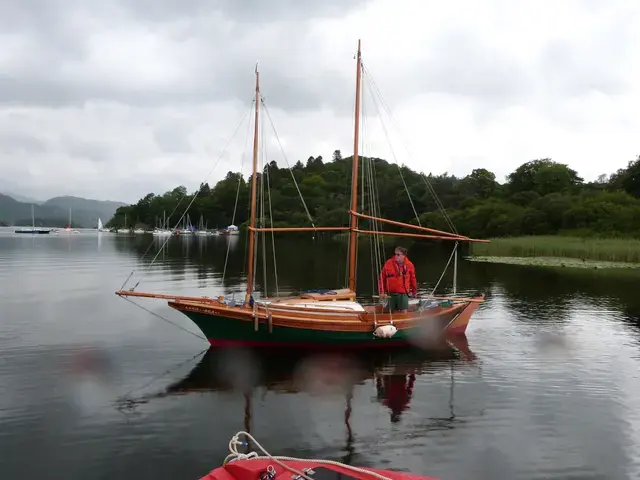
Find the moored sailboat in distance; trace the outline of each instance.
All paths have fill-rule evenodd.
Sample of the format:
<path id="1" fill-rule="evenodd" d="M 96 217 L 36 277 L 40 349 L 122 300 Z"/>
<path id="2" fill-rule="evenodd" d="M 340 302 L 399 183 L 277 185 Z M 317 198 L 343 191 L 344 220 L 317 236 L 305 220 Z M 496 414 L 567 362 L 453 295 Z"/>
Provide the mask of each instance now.
<path id="1" fill-rule="evenodd" d="M 69 221 L 67 225 L 64 228 L 60 229 L 56 229 L 55 228 L 54 233 L 59 234 L 59 233 L 68 234 L 77 234 L 80 232 L 76 229 L 72 227 L 72 211 L 70 206 L 69 211 Z"/>
<path id="2" fill-rule="evenodd" d="M 166 212 L 163 212 L 163 219 L 162 226 L 160 227 L 155 227 L 152 233 L 155 236 L 170 236 L 174 233 L 168 228 L 166 216 Z"/>
<path id="3" fill-rule="evenodd" d="M 49 234 L 51 231 L 51 229 L 45 228 L 41 228 L 35 227 L 35 222 L 34 207 L 32 203 L 31 205 L 32 227 L 28 228 L 16 228 L 13 233 L 20 234 Z"/>
<path id="4" fill-rule="evenodd" d="M 358 186 L 360 162 L 367 159 L 359 157 L 359 140 L 362 63 L 359 41 L 357 55 L 354 145 L 351 178 L 351 205 L 347 206 L 350 218 L 349 226 L 315 226 L 307 210 L 311 227 L 274 227 L 272 217 L 270 227 L 265 226 L 264 188 L 269 188 L 261 184 L 261 219 L 258 227 L 257 216 L 259 107 L 265 103 L 260 91 L 260 76 L 256 66 L 255 79 L 253 167 L 251 181 L 250 220 L 248 228 L 247 279 L 246 295 L 243 302 L 222 297 L 214 298 L 142 292 L 121 289 L 115 293 L 120 296 L 166 299 L 169 306 L 183 313 L 197 325 L 212 345 L 289 346 L 320 347 L 333 346 L 352 347 L 388 347 L 420 342 L 437 331 L 436 336 L 465 332 L 471 316 L 484 300 L 483 293 L 472 297 L 456 296 L 458 244 L 464 242 L 481 242 L 463 235 L 382 218 L 378 215 L 379 205 L 374 197 L 376 189 L 371 179 L 367 197 L 371 203 L 368 214 L 358 211 L 359 190 Z M 453 295 L 444 297 L 429 296 L 425 299 L 411 301 L 407 312 L 391 312 L 375 298 L 368 304 L 356 299 L 356 258 L 359 235 L 369 235 L 382 246 L 382 236 L 392 236 L 449 241 L 454 245 L 448 266 L 453 258 L 454 278 Z M 341 288 L 302 292 L 298 295 L 255 298 L 256 251 L 258 235 L 279 232 L 349 232 L 348 282 Z M 382 230 L 389 225 L 413 230 L 417 233 L 410 233 Z M 378 254 L 372 261 L 379 272 L 383 261 Z M 359 221 L 366 221 L 368 228 L 359 228 Z"/>

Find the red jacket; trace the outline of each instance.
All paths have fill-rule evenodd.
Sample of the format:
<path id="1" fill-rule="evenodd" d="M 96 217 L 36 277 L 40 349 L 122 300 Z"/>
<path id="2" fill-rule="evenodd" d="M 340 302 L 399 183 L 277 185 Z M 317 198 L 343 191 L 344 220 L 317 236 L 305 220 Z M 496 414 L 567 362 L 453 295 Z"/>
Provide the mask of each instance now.
<path id="1" fill-rule="evenodd" d="M 415 267 L 409 259 L 405 256 L 404 263 L 400 265 L 392 258 L 386 261 L 381 271 L 379 278 L 379 293 L 382 294 L 386 293 L 417 294 L 417 284 L 415 272 Z"/>

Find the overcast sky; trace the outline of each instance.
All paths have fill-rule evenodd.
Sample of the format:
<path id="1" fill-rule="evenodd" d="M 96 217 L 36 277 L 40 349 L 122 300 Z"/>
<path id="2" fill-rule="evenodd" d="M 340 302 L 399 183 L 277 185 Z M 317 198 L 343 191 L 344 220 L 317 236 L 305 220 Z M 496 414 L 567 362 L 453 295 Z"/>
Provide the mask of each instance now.
<path id="1" fill-rule="evenodd" d="M 149 191 L 161 193 L 181 183 L 193 191 L 205 178 L 249 107 L 252 100 L 255 62 L 259 62 L 263 95 L 290 164 L 319 154 L 328 160 L 336 148 L 346 156 L 352 153 L 356 42 L 362 38 L 363 60 L 392 114 L 378 115 L 369 82 L 365 81 L 363 153 L 398 161 L 420 171 L 464 175 L 481 166 L 495 172 L 499 180 L 525 161 L 546 156 L 568 164 L 588 180 L 623 167 L 640 152 L 640 2 L 633 0 L 492 1 L 364 0 L 100 0 L 19 0 L 0 3 L 0 189 L 42 199 L 63 194 L 134 202 Z M 245 123 L 209 179 L 212 184 L 229 170 L 240 170 L 247 130 Z M 269 122 L 265 119 L 266 156 L 285 165 Z"/>

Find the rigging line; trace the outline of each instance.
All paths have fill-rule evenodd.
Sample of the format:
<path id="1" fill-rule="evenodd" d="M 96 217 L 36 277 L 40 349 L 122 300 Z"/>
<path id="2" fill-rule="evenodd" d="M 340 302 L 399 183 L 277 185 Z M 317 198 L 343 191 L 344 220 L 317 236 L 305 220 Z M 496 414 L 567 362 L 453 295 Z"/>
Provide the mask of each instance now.
<path id="1" fill-rule="evenodd" d="M 205 178 L 205 182 L 202 183 L 194 195 L 191 201 L 176 224 L 176 228 L 202 189 L 204 183 L 206 183 L 216 167 L 228 149 L 231 143 L 240 129 L 240 128 L 251 111 L 250 107 L 238 124 L 231 137 L 216 160 Z M 160 254 L 172 236 L 167 236 L 160 248 L 135 285 L 131 290 L 135 290 L 142 280 L 149 272 Z M 179 199 L 178 203 L 170 215 L 169 218 L 174 214 L 184 197 Z"/>
<path id="2" fill-rule="evenodd" d="M 264 135 L 263 128 L 264 122 L 260 122 L 262 137 L 261 135 L 262 143 L 262 153 L 261 157 L 262 163 L 262 167 L 260 175 L 260 190 L 261 212 L 261 224 L 264 229 L 265 225 L 265 196 L 264 192 L 265 182 L 265 168 L 267 155 L 266 154 L 266 139 Z M 267 273 L 267 261 L 266 238 L 267 232 L 261 232 L 263 256 L 262 255 L 263 277 L 264 284 L 263 289 L 265 297 L 268 296 Z"/>
<path id="3" fill-rule="evenodd" d="M 390 148 L 403 184 L 406 193 L 419 226 L 422 226 L 416 209 L 407 185 L 396 155 L 395 151 L 391 145 L 390 137 L 386 127 L 382 120 L 382 116 L 377 104 L 375 101 L 374 92 L 376 91 L 372 88 L 367 90 L 370 94 L 372 98 L 374 106 L 379 115 L 381 125 Z M 371 82 L 370 76 L 365 69 L 365 77 Z"/>
<path id="4" fill-rule="evenodd" d="M 273 270 L 276 287 L 276 297 L 280 296 L 280 290 L 278 286 L 278 268 L 276 260 L 276 242 L 275 233 L 272 229 L 271 234 L 271 249 L 273 252 Z M 271 228 L 273 228 L 273 211 L 271 197 L 271 177 L 270 173 L 271 165 L 268 161 L 265 169 L 267 177 L 267 191 L 269 206 L 269 223 Z M 264 154 L 266 160 L 267 158 L 267 141 L 265 137 L 263 137 L 264 147 Z M 264 260 L 266 266 L 267 259 L 266 248 Z M 262 114 L 264 117 L 264 110 Z"/>
<path id="5" fill-rule="evenodd" d="M 132 393 L 146 388 L 164 376 L 175 371 L 184 365 L 192 361 L 207 351 L 211 347 L 207 347 L 193 356 L 173 366 L 154 378 L 150 381 L 146 383 L 141 386 L 132 388 L 126 393 L 119 396 L 116 401 L 128 400 Z"/>
<path id="6" fill-rule="evenodd" d="M 361 190 L 360 209 L 362 213 L 369 212 L 369 214 L 373 216 L 370 209 L 371 197 L 371 187 L 368 182 L 369 178 L 368 172 L 370 167 L 370 162 L 366 155 L 367 149 L 365 145 L 366 131 L 367 133 L 366 122 L 365 118 L 367 118 L 365 102 L 361 102 L 362 120 L 360 126 L 360 151 L 362 155 L 362 163 L 360 184 Z M 369 235 L 369 267 L 371 270 L 371 291 L 375 293 L 375 280 L 376 276 L 375 272 L 374 247 L 373 245 L 375 240 L 374 235 Z M 369 199 L 369 205 L 366 204 L 365 199 L 365 182 L 368 187 L 367 192 Z M 369 206 L 369 210 L 365 210 L 365 206 Z"/>
<path id="7" fill-rule="evenodd" d="M 375 159 L 371 156 L 366 156 L 367 172 L 367 178 L 369 205 L 369 210 L 371 215 L 375 219 L 368 219 L 374 233 L 371 237 L 371 254 L 373 267 L 372 284 L 372 292 L 380 291 L 377 280 L 382 266 L 380 255 L 380 244 L 383 240 L 379 234 L 380 224 L 375 217 L 381 216 L 377 210 L 376 206 L 377 202 L 377 184 L 375 174 Z M 365 112 L 369 109 L 366 100 L 362 102 Z M 363 92 L 368 88 L 367 84 L 363 83 Z M 368 149 L 373 150 L 370 143 Z M 367 122 L 367 132 L 369 127 Z"/>
<path id="8" fill-rule="evenodd" d="M 379 268 L 381 269 L 386 257 L 384 241 L 384 237 L 381 235 L 379 235 L 378 244 L 378 255 Z M 382 217 L 381 207 L 380 206 L 379 190 L 376 180 L 375 184 L 376 192 L 374 196 L 374 211 L 375 209 L 374 217 L 378 218 Z M 377 177 L 375 162 L 372 162 L 372 176 L 375 181 Z M 376 220 L 376 227 L 378 231 L 382 230 L 382 226 L 380 221 Z"/>
<path id="9" fill-rule="evenodd" d="M 247 124 L 247 130 L 245 138 L 245 142 L 243 152 L 241 158 L 241 166 L 238 178 L 238 183 L 236 191 L 236 196 L 234 204 L 234 208 L 232 216 L 231 225 L 235 225 L 235 219 L 237 211 L 237 208 L 239 197 L 240 188 L 243 181 L 243 173 L 244 165 L 247 154 L 249 137 L 251 129 L 251 120 Z M 221 280 L 222 284 L 224 284 L 224 280 L 226 276 L 226 272 L 230 250 L 231 243 L 231 239 L 227 237 L 227 247 L 225 257 L 225 262 L 223 268 L 223 274 Z M 249 113 L 253 109 L 255 101 L 253 101 Z"/>
<path id="10" fill-rule="evenodd" d="M 365 210 L 365 183 L 367 183 L 369 201 L 368 210 L 371 216 L 375 215 L 371 209 L 371 185 L 370 180 L 371 158 L 366 155 L 367 149 L 365 142 L 366 135 L 368 131 L 366 101 L 361 102 L 362 119 L 361 124 L 360 149 L 362 153 L 362 192 L 361 209 L 364 214 Z M 374 234 L 369 237 L 371 280 L 372 293 L 376 292 L 377 277 L 376 266 L 377 268 L 375 243 L 377 240 Z M 364 84 L 360 87 L 363 91 Z M 371 229 L 375 231 L 373 224 Z M 369 224 L 373 223 L 369 219 Z"/>
<path id="11" fill-rule="evenodd" d="M 444 206 L 437 195 L 436 191 L 423 172 L 422 171 L 420 175 L 428 190 L 431 193 L 438 208 L 440 212 L 443 216 L 447 224 L 452 230 L 452 232 L 457 234 L 458 232 Z"/>
<path id="12" fill-rule="evenodd" d="M 216 167 L 227 151 L 231 143 L 239 131 L 246 117 L 249 116 L 253 106 L 253 101 L 249 108 L 237 126 L 232 136 L 223 149 L 205 178 L 205 180 L 194 194 L 189 204 L 176 223 L 174 229 L 179 225 L 200 193 L 204 184 L 206 183 Z M 171 237 L 167 236 L 161 248 L 162 249 L 167 244 Z M 148 270 L 156 259 L 159 253 L 154 258 L 151 265 L 149 265 Z M 181 201 L 187 197 L 183 197 L 179 200 Z M 175 211 L 177 209 L 177 205 Z M 169 218 L 171 218 L 170 214 Z"/>
<path id="13" fill-rule="evenodd" d="M 380 217 L 379 212 L 380 213 L 376 207 L 377 192 L 374 166 L 375 162 L 370 158 L 369 165 L 369 174 L 370 196 L 371 209 L 373 217 Z M 379 234 L 380 224 L 376 219 L 372 223 L 373 229 L 376 233 L 373 237 L 373 244 L 375 259 L 375 264 L 377 272 L 381 271 L 382 265 L 381 254 L 380 249 L 380 245 L 383 240 Z M 375 283 L 374 285 L 374 292 L 375 290 Z"/>
<path id="14" fill-rule="evenodd" d="M 270 166 L 271 165 L 267 164 L 266 172 L 267 180 L 267 185 L 268 199 L 269 209 L 270 227 L 274 228 L 271 193 L 270 184 Z M 280 296 L 279 295 L 279 291 L 277 269 L 276 253 L 275 244 L 275 233 L 272 229 L 271 236 L 274 267 L 274 272 L 276 293 L 276 297 Z"/>
<path id="15" fill-rule="evenodd" d="M 244 241 L 244 249 L 243 256 L 242 258 L 246 260 L 248 257 L 248 241 Z M 247 203 L 246 214 L 246 218 L 249 219 L 250 217 L 251 206 L 251 202 L 250 199 Z M 247 262 L 243 260 L 242 265 L 241 273 L 244 274 L 246 273 Z M 250 193 L 248 193 L 249 199 L 250 197 Z M 247 182 L 247 187 L 249 184 L 249 182 Z"/>
<path id="16" fill-rule="evenodd" d="M 377 204 L 379 204 L 379 200 L 377 192 L 377 185 L 375 173 L 375 160 L 369 156 L 368 163 L 369 181 L 370 193 L 369 191 L 370 200 L 370 209 L 372 217 L 380 217 L 381 215 Z M 378 271 L 380 270 L 382 265 L 380 255 L 380 244 L 383 240 L 381 236 L 377 233 L 373 236 L 374 244 L 375 264 Z M 380 230 L 380 225 L 377 219 L 371 220 L 372 228 L 376 233 Z"/>
<path id="17" fill-rule="evenodd" d="M 172 325 L 179 329 L 180 329 L 196 337 L 208 342 L 207 338 L 177 324 L 155 312 L 152 311 L 148 308 L 142 305 L 137 303 L 129 298 L 124 296 L 120 297 L 127 301 L 140 308 L 151 314 Z"/>
<path id="18" fill-rule="evenodd" d="M 370 210 L 373 217 L 381 217 L 379 206 L 379 199 L 377 193 L 377 185 L 375 171 L 375 162 L 373 158 L 369 157 L 367 161 L 369 175 L 368 179 L 369 191 Z M 382 267 L 381 250 L 379 245 L 383 244 L 383 238 L 377 234 L 372 235 L 372 246 L 374 250 L 371 254 L 376 256 L 374 262 L 378 272 Z M 366 124 L 368 132 L 368 125 L 366 118 L 365 111 L 368 111 L 367 102 L 363 100 L 363 128 Z M 369 220 L 372 226 L 372 230 L 377 233 L 380 228 L 380 223 L 376 220 Z M 375 280 L 377 276 L 376 272 L 374 272 L 374 292 L 376 291 L 377 283 Z M 366 82 L 363 86 L 363 91 L 367 86 Z M 363 135 L 363 145 L 364 141 L 365 135 Z M 379 207 L 376 209 L 376 205 Z"/>
<path id="19" fill-rule="evenodd" d="M 374 89 L 380 98 L 381 103 L 388 115 L 392 124 L 395 126 L 400 138 L 402 141 L 406 151 L 410 156 L 410 152 L 406 142 L 400 132 L 400 130 L 387 104 L 381 91 L 377 85 L 370 72 L 367 68 L 365 68 L 366 74 Z M 443 205 L 434 189 L 423 173 L 420 173 L 434 199 L 437 205 L 450 227 L 457 233 L 457 231 Z"/>
<path id="20" fill-rule="evenodd" d="M 365 122 L 366 114 L 364 102 L 361 102 L 362 121 L 360 127 L 360 151 L 362 160 L 361 177 L 361 212 L 366 212 L 365 208 L 366 204 L 365 199 L 365 182 L 368 178 L 367 172 L 368 164 L 366 155 L 365 142 L 364 138 L 366 133 Z M 369 236 L 368 240 L 369 242 L 370 267 L 371 271 L 372 289 L 375 277 L 373 257 L 373 236 Z"/>
<path id="21" fill-rule="evenodd" d="M 259 247 L 258 249 L 256 245 L 256 248 L 254 248 L 253 257 L 253 277 L 255 280 L 256 276 L 257 268 L 258 253 Z M 252 285 L 252 289 L 250 295 L 252 296 L 255 292 L 255 286 L 256 282 L 254 281 Z M 255 236 L 257 240 L 258 232 L 249 232 L 250 235 L 255 235 Z M 255 303 L 254 305 L 254 310 L 255 308 Z"/>
<path id="22" fill-rule="evenodd" d="M 458 242 L 456 241 L 453 248 L 452 252 L 447 263 L 444 268 L 440 277 L 436 284 L 432 290 L 430 295 L 432 298 L 434 294 L 439 285 L 443 278 L 455 254 L 458 247 Z"/>
<path id="23" fill-rule="evenodd" d="M 272 119 L 268 108 L 262 97 L 262 103 L 269 120 L 275 136 L 280 148 L 293 180 L 297 191 L 299 195 L 310 223 L 315 228 L 314 222 L 304 199 L 289 163 L 285 153 L 281 142 Z"/>
<path id="24" fill-rule="evenodd" d="M 149 243 L 147 248 L 143 254 L 140 260 L 142 261 L 144 259 L 151 248 L 156 242 L 153 241 Z M 185 197 L 181 197 L 178 202 L 174 208 L 171 212 L 168 218 L 170 218 L 177 209 L 181 203 L 184 198 Z M 121 288 L 122 291 L 135 271 L 135 268 L 131 273 L 129 277 L 124 283 Z M 137 287 L 144 276 L 144 273 L 143 275 L 133 288 L 137 288 Z M 156 256 L 163 250 L 165 244 L 162 244 Z M 150 268 L 154 261 L 155 261 L 156 257 L 153 257 L 151 264 L 147 267 Z M 165 228 L 165 226 L 162 227 Z"/>

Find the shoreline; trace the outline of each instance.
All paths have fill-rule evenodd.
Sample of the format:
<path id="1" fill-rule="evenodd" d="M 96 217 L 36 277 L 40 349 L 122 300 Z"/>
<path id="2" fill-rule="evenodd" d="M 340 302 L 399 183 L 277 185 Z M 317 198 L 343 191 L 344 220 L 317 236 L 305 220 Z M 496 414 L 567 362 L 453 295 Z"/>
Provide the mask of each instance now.
<path id="1" fill-rule="evenodd" d="M 530 266 L 552 268 L 566 268 L 579 269 L 602 270 L 624 269 L 625 270 L 640 270 L 640 263 L 609 261 L 563 257 L 532 256 L 528 257 L 506 256 L 475 256 L 471 257 L 463 257 L 467 261 L 477 263 L 488 263 L 509 265 Z"/>
<path id="2" fill-rule="evenodd" d="M 569 236 L 525 236 L 521 237 L 491 238 L 491 243 L 474 245 L 472 251 L 465 259 L 472 262 L 489 263 L 556 268 L 573 268 L 597 270 L 629 270 L 640 269 L 640 239 L 575 237 Z"/>
<path id="3" fill-rule="evenodd" d="M 491 243 L 473 245 L 468 257 L 479 258 L 487 257 L 516 258 L 521 259 L 517 261 L 512 261 L 508 263 L 531 263 L 533 260 L 522 260 L 532 258 L 541 258 L 548 259 L 535 262 L 542 265 L 550 264 L 560 266 L 559 258 L 567 265 L 578 266 L 582 264 L 589 264 L 606 268 L 612 268 L 609 264 L 613 263 L 622 268 L 628 268 L 632 265 L 640 266 L 640 239 L 626 238 L 601 238 L 562 236 L 523 236 L 519 237 L 507 237 L 490 239 Z"/>

